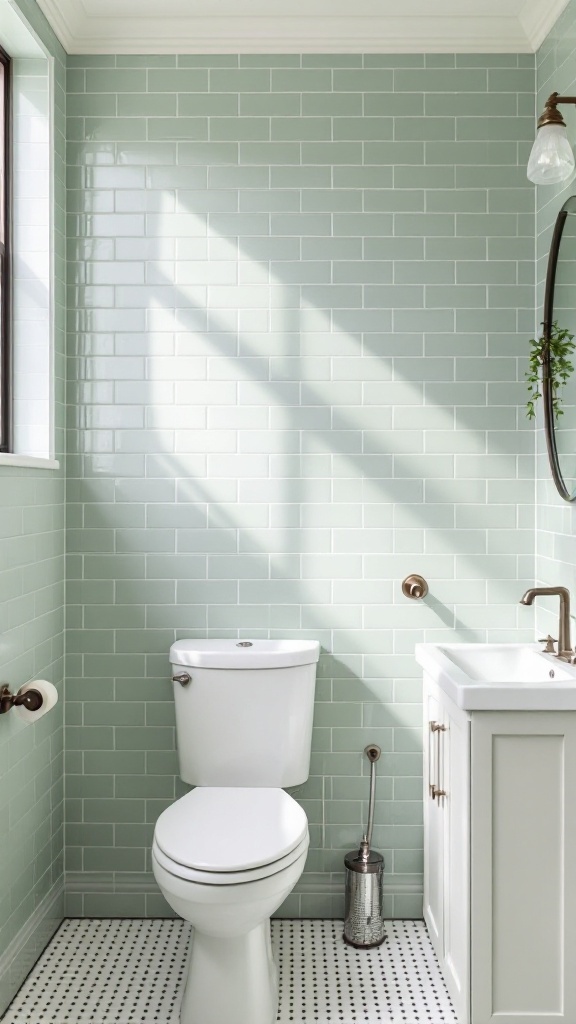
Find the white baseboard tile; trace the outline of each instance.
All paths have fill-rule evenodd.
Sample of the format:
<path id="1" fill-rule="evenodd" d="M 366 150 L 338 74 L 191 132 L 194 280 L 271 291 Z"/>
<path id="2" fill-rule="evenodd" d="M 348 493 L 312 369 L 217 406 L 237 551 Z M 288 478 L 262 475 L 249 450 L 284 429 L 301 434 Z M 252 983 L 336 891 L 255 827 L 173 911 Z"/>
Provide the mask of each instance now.
<path id="1" fill-rule="evenodd" d="M 59 880 L 46 895 L 0 957 L 0 1016 L 2 1015 L 61 923 L 63 918 L 64 888 L 63 881 Z"/>

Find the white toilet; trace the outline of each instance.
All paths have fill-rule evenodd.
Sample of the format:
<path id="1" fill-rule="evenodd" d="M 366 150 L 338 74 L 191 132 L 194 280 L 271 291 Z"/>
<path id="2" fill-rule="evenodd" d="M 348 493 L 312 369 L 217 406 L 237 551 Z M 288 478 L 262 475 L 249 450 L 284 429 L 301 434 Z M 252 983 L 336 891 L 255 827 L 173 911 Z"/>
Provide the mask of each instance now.
<path id="1" fill-rule="evenodd" d="M 292 890 L 303 870 L 309 843 L 306 812 L 281 788 L 300 784 L 308 779 L 318 643 L 314 641 L 237 640 L 192 640 L 177 642 L 171 647 L 180 774 L 184 781 L 198 787 L 171 805 L 157 820 L 152 851 L 153 871 L 161 891 L 174 910 L 194 927 L 188 971 L 181 1012 L 181 1024 L 274 1024 L 277 1010 L 277 976 L 271 948 L 269 918 Z"/>

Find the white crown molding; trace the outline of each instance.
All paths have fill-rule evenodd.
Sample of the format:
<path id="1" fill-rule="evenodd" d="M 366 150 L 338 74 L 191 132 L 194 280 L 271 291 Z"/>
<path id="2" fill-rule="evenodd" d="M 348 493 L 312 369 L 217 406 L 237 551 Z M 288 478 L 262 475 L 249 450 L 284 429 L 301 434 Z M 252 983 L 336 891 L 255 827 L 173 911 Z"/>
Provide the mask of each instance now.
<path id="1" fill-rule="evenodd" d="M 521 20 L 510 16 L 455 15 L 427 16 L 360 17 L 352 14 L 348 17 L 273 16 L 201 17 L 123 17 L 121 3 L 115 17 L 87 16 L 79 0 L 36 0 L 67 52 L 72 54 L 253 53 L 483 53 L 533 53 L 532 43 Z M 526 17 L 531 31 L 535 33 L 536 13 Z M 529 0 L 530 5 L 542 13 L 542 0 Z M 563 5 L 566 0 L 556 0 L 556 5 Z M 538 32 L 545 21 L 540 17 Z"/>
<path id="2" fill-rule="evenodd" d="M 65 0 L 61 3 L 56 0 L 37 0 L 38 5 L 45 16 L 63 47 L 67 53 L 74 53 L 74 48 L 75 35 L 72 29 L 70 19 L 70 4 Z"/>
<path id="3" fill-rule="evenodd" d="M 530 45 L 531 51 L 536 52 L 568 4 L 569 0 L 548 0 L 544 3 L 540 0 L 528 0 L 520 13 L 519 19 Z"/>

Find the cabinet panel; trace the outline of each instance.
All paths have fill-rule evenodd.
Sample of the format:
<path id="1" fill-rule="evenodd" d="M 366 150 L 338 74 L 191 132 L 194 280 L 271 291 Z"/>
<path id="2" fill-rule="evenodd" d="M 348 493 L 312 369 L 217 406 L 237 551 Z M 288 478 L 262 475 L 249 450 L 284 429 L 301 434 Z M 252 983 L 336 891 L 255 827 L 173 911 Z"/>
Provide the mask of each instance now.
<path id="1" fill-rule="evenodd" d="M 426 679 L 424 695 L 424 814 L 425 832 L 424 917 L 452 999 L 461 1024 L 469 1024 L 470 909 L 469 904 L 469 718 L 444 695 L 432 680 Z M 430 792 L 431 786 L 438 795 Z"/>
<path id="2" fill-rule="evenodd" d="M 470 828 L 469 805 L 470 779 L 470 727 L 468 718 L 447 701 L 443 708 L 445 731 L 443 738 L 444 762 L 442 773 L 442 787 L 447 794 L 440 800 L 444 813 L 444 973 L 453 1003 L 462 1024 L 469 1024 L 470 932 L 470 877 L 469 870 Z"/>
<path id="3" fill-rule="evenodd" d="M 576 802 L 573 797 L 576 780 L 576 715 L 532 712 L 514 713 L 481 713 L 472 716 L 472 1013 L 473 1024 L 558 1024 L 576 1021 L 576 990 L 573 966 L 576 956 L 573 920 L 576 914 L 576 889 L 574 863 L 576 832 Z"/>
<path id="4" fill-rule="evenodd" d="M 424 697 L 424 827 L 426 838 L 424 849 L 424 916 L 432 942 L 439 960 L 443 958 L 444 929 L 443 924 L 444 886 L 444 825 L 442 809 L 437 800 L 433 800 L 430 793 L 430 787 L 437 784 L 437 749 L 436 736 L 431 730 L 431 724 L 440 721 L 440 705 L 436 695 L 427 690 Z"/>

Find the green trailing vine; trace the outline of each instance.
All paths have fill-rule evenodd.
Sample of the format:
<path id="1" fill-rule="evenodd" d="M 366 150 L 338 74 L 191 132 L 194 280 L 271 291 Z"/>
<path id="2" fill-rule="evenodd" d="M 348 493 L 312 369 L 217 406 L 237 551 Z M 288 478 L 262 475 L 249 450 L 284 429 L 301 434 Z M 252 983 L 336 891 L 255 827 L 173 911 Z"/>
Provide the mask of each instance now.
<path id="1" fill-rule="evenodd" d="M 561 328 L 555 320 L 551 325 L 550 338 L 541 337 L 530 341 L 529 369 L 526 373 L 529 397 L 527 404 L 527 418 L 535 418 L 535 404 L 542 396 L 540 389 L 542 373 L 542 367 L 548 351 L 550 357 L 549 370 L 551 384 L 553 412 L 556 420 L 563 414 L 560 390 L 567 382 L 574 371 L 574 366 L 570 358 L 576 349 L 574 335 L 567 329 Z"/>

